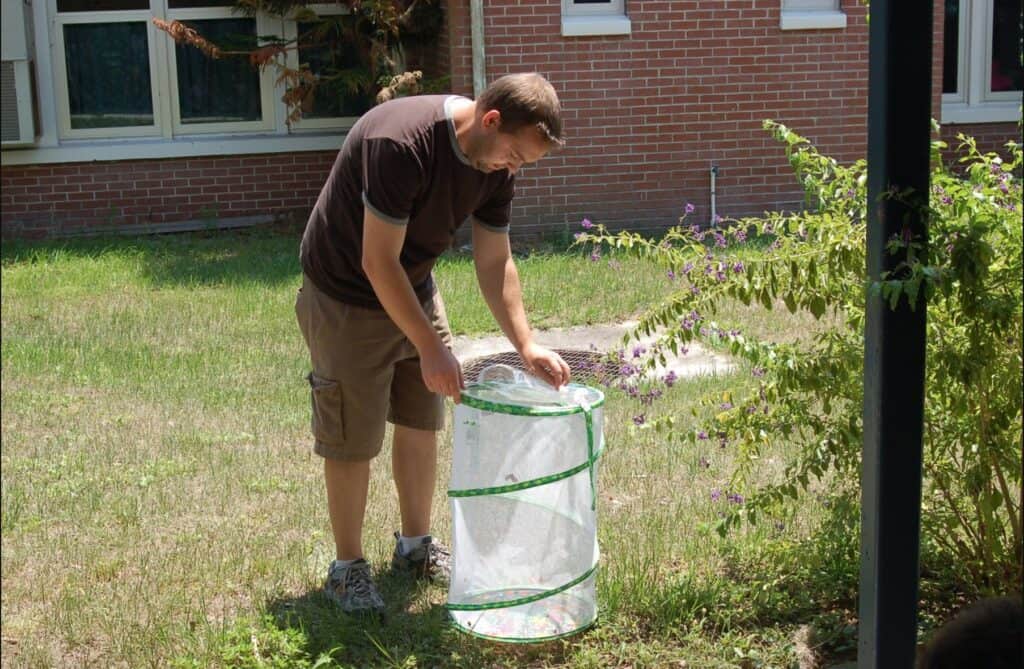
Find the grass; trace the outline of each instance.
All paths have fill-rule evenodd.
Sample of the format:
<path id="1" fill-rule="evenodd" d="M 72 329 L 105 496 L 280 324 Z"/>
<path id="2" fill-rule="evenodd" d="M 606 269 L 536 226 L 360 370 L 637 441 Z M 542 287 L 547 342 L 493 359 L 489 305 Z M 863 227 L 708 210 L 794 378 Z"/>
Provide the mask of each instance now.
<path id="1" fill-rule="evenodd" d="M 537 646 L 510 646 L 471 639 L 446 626 L 443 591 L 379 576 L 390 608 L 388 625 L 347 621 L 317 592 L 332 552 L 319 459 L 309 450 L 307 356 L 291 311 L 300 276 L 295 236 L 265 231 L 250 232 L 4 245 L 2 261 L 2 590 L 4 667 L 95 666 L 287 667 L 320 666 L 462 667 L 521 666 L 726 667 L 795 666 L 803 653 L 848 657 L 856 566 L 856 537 L 817 529 L 829 514 L 813 499 L 781 529 L 761 524 L 721 539 L 708 529 L 724 503 L 710 500 L 709 490 L 727 486 L 732 454 L 713 445 L 696 450 L 632 425 L 636 403 L 611 391 L 604 426 L 609 447 L 600 469 L 599 534 L 603 556 L 599 579 L 600 625 L 580 636 Z M 520 259 L 527 309 L 536 328 L 628 319 L 670 288 L 662 271 L 623 259 L 618 267 L 571 254 L 547 253 Z M 439 263 L 437 273 L 455 334 L 491 334 L 496 329 L 476 288 L 470 259 L 455 254 Z M 398 519 L 387 446 L 375 464 L 364 534 L 368 559 L 386 565 Z M 735 376 L 679 382 L 661 401 L 662 408 L 698 425 L 690 410 L 698 396 L 749 382 L 742 371 Z M 806 330 L 806 322 L 785 315 L 728 307 L 753 330 L 776 333 Z M 445 431 L 435 507 L 435 533 L 450 537 L 445 492 L 452 433 Z M 767 460 L 762 476 L 777 475 L 782 459 Z"/>

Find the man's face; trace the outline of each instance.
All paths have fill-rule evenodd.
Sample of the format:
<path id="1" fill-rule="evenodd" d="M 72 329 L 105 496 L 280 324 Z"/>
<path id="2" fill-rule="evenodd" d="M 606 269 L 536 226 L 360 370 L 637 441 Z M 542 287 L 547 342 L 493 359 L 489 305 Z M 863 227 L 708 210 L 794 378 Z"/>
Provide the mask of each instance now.
<path id="1" fill-rule="evenodd" d="M 533 163 L 546 155 L 550 149 L 549 143 L 543 139 L 535 127 L 526 126 L 513 133 L 502 132 L 497 128 L 500 122 L 488 124 L 488 115 L 484 115 L 481 137 L 475 151 L 471 151 L 468 157 L 474 168 L 484 172 L 493 172 L 506 169 L 513 174 L 523 165 Z M 488 114 L 497 114 L 497 112 L 488 112 Z"/>

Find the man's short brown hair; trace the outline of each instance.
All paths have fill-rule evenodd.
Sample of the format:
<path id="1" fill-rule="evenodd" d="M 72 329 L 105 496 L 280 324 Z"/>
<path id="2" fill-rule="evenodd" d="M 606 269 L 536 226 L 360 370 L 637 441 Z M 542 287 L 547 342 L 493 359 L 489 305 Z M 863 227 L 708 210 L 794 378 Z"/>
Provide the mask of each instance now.
<path id="1" fill-rule="evenodd" d="M 516 132 L 524 126 L 536 126 L 542 137 L 554 145 L 560 147 L 564 144 L 561 115 L 561 104 L 553 87 L 542 75 L 535 73 L 522 73 L 503 76 L 491 83 L 478 99 L 478 113 L 485 113 L 492 109 L 500 112 L 501 116 L 500 130 L 504 132 Z"/>

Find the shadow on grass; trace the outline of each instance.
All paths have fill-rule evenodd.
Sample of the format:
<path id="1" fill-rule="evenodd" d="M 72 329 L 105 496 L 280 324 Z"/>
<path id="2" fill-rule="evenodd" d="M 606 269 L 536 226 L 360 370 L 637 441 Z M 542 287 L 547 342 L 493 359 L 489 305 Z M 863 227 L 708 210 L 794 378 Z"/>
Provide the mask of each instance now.
<path id="1" fill-rule="evenodd" d="M 443 604 L 436 601 L 440 593 L 437 588 L 401 575 L 382 573 L 377 576 L 377 584 L 387 605 L 386 614 L 381 618 L 370 616 L 351 616 L 343 613 L 318 590 L 296 597 L 278 599 L 268 602 L 267 609 L 277 629 L 300 639 L 302 653 L 313 666 L 342 667 L 444 667 L 475 669 L 485 666 L 505 666 L 516 667 L 558 663 L 564 659 L 566 644 L 560 641 L 531 645 L 506 644 L 479 639 L 463 634 L 451 624 Z"/>
<path id="2" fill-rule="evenodd" d="M 267 225 L 249 228 L 141 236 L 109 236 L 38 241 L 4 241 L 0 255 L 4 267 L 30 263 L 45 263 L 57 260 L 80 260 L 126 264 L 136 271 L 142 281 L 158 287 L 218 285 L 276 285 L 287 282 L 300 283 L 299 246 L 302 230 L 290 225 Z"/>

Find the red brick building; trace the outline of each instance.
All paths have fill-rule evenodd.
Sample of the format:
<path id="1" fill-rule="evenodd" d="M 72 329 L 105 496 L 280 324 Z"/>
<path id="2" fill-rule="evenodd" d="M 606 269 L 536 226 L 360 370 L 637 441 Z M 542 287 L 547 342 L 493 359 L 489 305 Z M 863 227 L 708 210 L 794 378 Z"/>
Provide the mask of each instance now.
<path id="1" fill-rule="evenodd" d="M 516 71 L 540 71 L 552 81 L 562 98 L 569 142 L 564 151 L 522 171 L 513 212 L 513 228 L 519 235 L 564 229 L 585 217 L 614 226 L 648 228 L 673 224 L 688 201 L 697 207 L 690 220 L 711 220 L 711 172 L 717 166 L 715 212 L 726 217 L 800 206 L 801 194 L 780 149 L 760 126 L 767 117 L 786 124 L 842 162 L 866 156 L 868 28 L 861 0 L 737 0 L 716 3 L 676 0 L 444 0 L 445 25 L 438 67 L 450 73 L 452 91 L 469 95 L 493 78 Z M 209 66 L 198 52 L 176 46 L 149 22 L 154 17 L 191 21 L 210 33 L 233 31 L 295 35 L 297 22 L 232 14 L 225 0 L 36 0 L 31 4 L 3 1 L 3 79 L 2 226 L 4 236 L 34 237 L 113 229 L 127 231 L 249 224 L 288 212 L 302 217 L 313 203 L 354 115 L 349 109 L 326 110 L 291 127 L 272 73 Z M 971 133 L 990 151 L 1020 136 L 1020 4 L 1015 0 L 935 0 L 933 114 L 948 135 Z M 339 12 L 336 5 L 313 5 L 320 12 Z"/>

